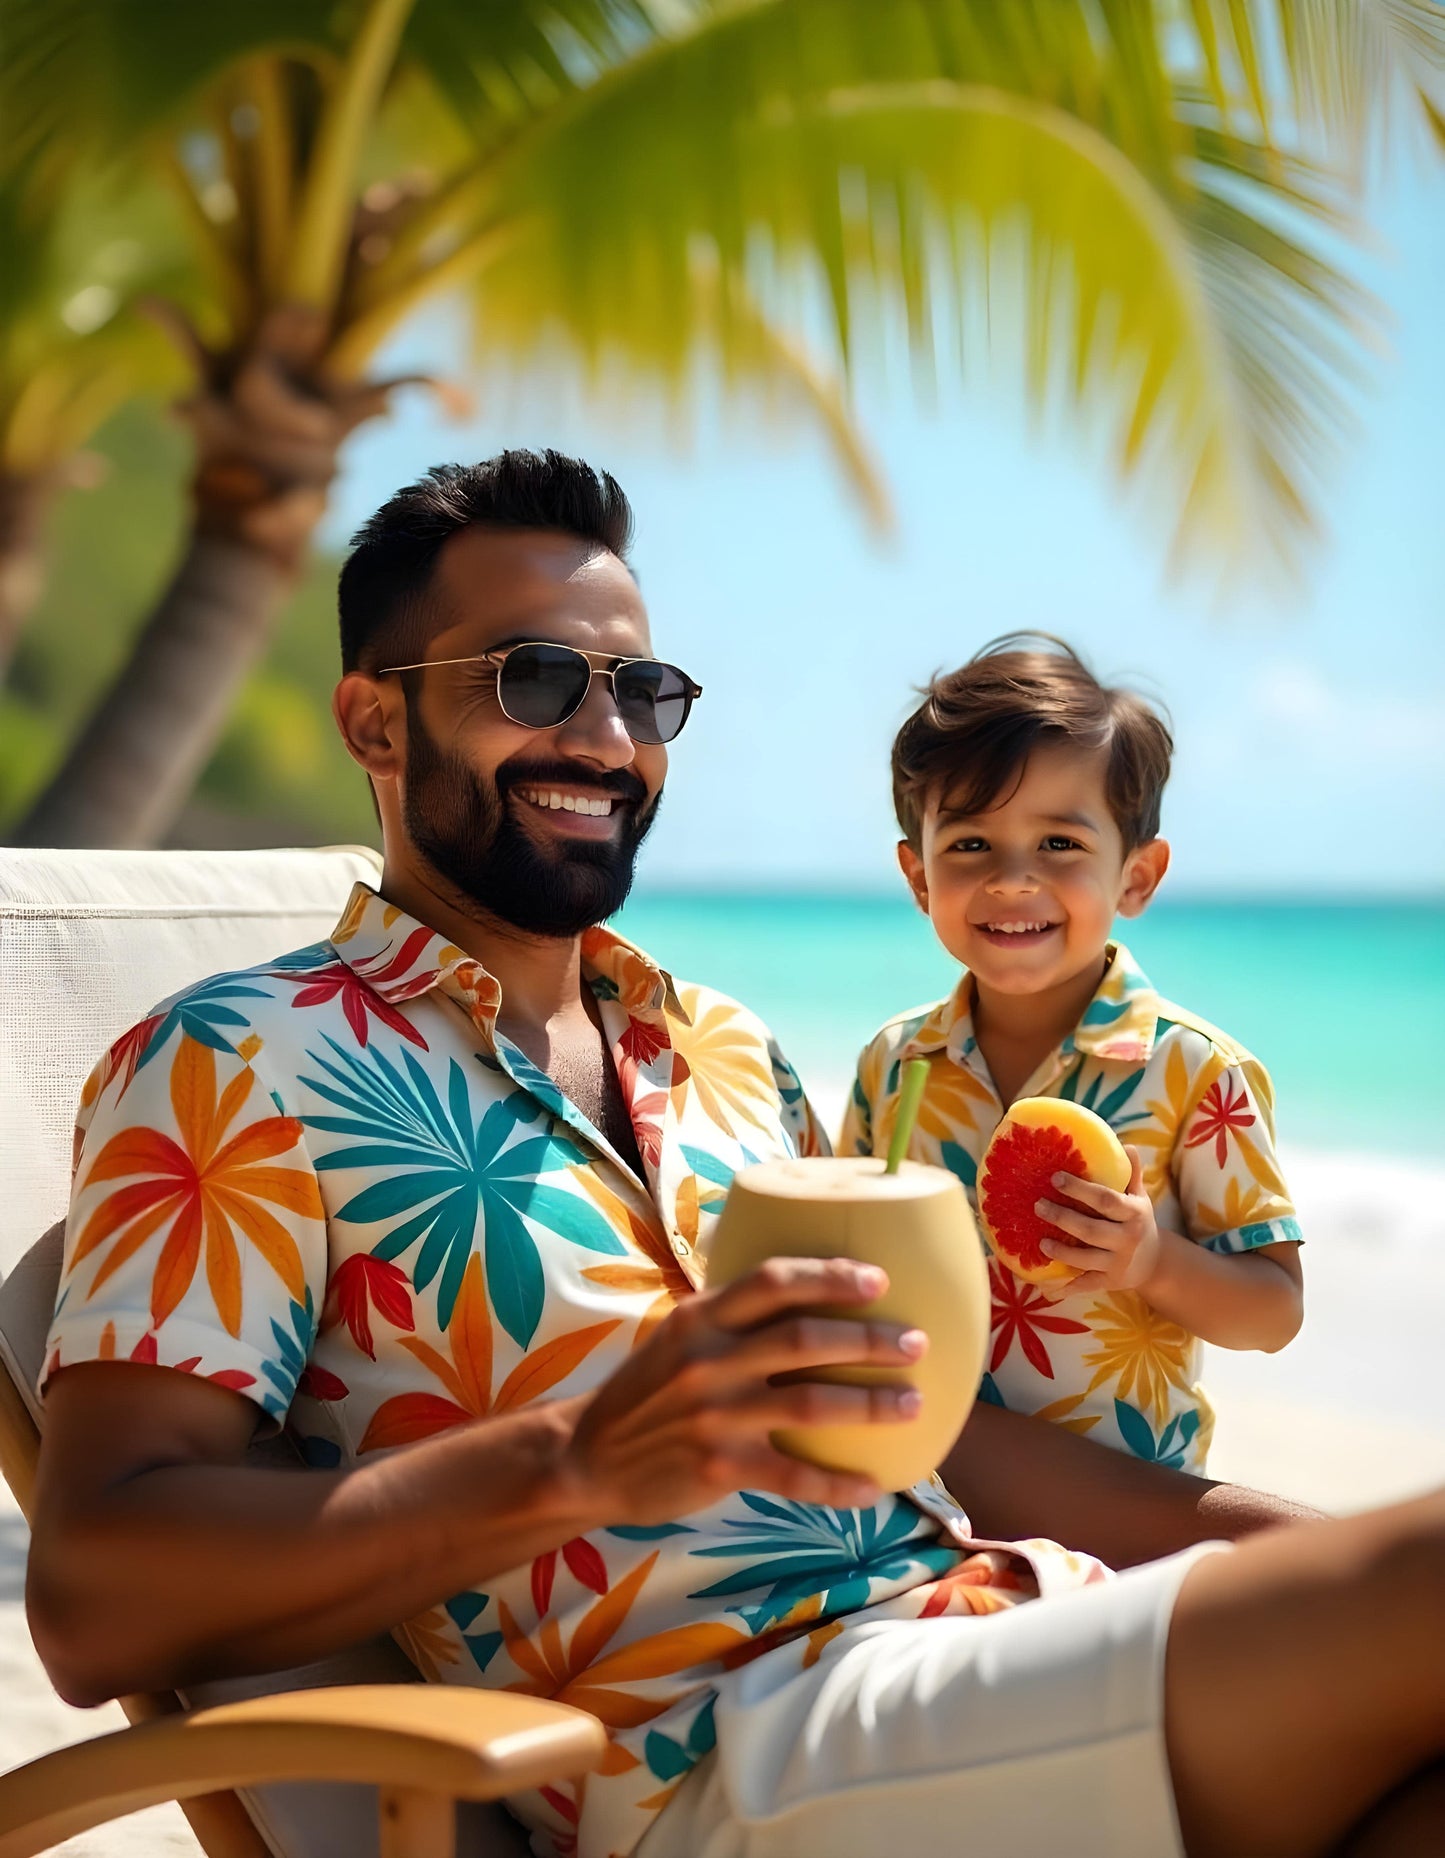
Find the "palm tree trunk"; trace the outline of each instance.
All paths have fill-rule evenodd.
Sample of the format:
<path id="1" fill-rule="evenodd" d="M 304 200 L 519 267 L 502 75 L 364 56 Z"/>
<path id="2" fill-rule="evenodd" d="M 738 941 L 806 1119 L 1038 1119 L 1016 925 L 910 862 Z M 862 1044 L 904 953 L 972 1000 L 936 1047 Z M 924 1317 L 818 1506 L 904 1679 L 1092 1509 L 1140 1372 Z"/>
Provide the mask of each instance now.
<path id="1" fill-rule="evenodd" d="M 26 618 L 36 603 L 44 583 L 43 537 L 45 521 L 58 484 L 53 473 L 21 477 L 0 471 L 0 684 L 3 682 Z"/>
<path id="2" fill-rule="evenodd" d="M 240 686 L 265 647 L 292 579 L 269 555 L 228 538 L 194 532 L 177 571 L 120 672 L 57 773 L 18 830 L 17 843 L 33 846 L 150 847 L 159 842 L 188 796 L 216 742 Z"/>
<path id="3" fill-rule="evenodd" d="M 182 408 L 196 435 L 195 525 L 178 569 L 119 674 L 82 730 L 64 763 L 18 829 L 16 843 L 34 846 L 154 846 L 165 837 L 209 757 L 243 681 L 266 647 L 284 600 L 295 583 L 324 510 L 340 444 L 356 424 L 385 410 L 390 383 L 343 383 L 323 376 L 318 361 L 326 326 L 315 314 L 289 305 L 267 316 L 242 357 L 215 358 L 206 387 Z"/>

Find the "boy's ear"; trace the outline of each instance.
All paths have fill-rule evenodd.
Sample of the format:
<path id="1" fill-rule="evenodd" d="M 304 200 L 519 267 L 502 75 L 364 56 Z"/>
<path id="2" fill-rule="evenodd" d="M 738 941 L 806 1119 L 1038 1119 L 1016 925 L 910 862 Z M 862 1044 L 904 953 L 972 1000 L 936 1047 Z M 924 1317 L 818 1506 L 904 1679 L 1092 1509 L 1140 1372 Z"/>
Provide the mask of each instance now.
<path id="1" fill-rule="evenodd" d="M 1154 896 L 1168 869 L 1171 849 L 1166 839 L 1156 838 L 1136 848 L 1125 861 L 1123 876 L 1124 886 L 1116 912 L 1126 918 L 1140 915 Z"/>
<path id="2" fill-rule="evenodd" d="M 899 866 L 919 909 L 926 916 L 929 912 L 929 899 L 924 864 L 921 857 L 905 839 L 897 844 L 897 855 Z"/>

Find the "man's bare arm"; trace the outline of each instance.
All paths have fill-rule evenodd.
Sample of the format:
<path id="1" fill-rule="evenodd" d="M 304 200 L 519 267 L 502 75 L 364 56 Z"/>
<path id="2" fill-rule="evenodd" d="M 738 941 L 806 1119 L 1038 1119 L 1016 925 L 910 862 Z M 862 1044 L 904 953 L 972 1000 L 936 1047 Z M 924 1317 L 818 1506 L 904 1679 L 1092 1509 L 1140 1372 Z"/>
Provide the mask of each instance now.
<path id="1" fill-rule="evenodd" d="M 979 1535 L 1006 1540 L 1042 1536 L 1096 1556 L 1114 1568 L 1136 1565 L 1208 1539 L 1234 1539 L 1278 1523 L 1316 1517 L 1320 1513 L 1292 1501 L 1149 1464 L 1042 1421 L 980 1403 L 940 1470 L 945 1483 L 964 1505 Z"/>
<path id="2" fill-rule="evenodd" d="M 688 1298 L 596 1393 L 469 1424 L 335 1472 L 255 1468 L 243 1462 L 257 1410 L 240 1394 L 168 1369 L 112 1362 L 77 1364 L 58 1372 L 49 1386 L 28 1596 L 36 1645 L 61 1694 L 80 1704 L 227 1674 L 285 1667 L 347 1647 L 600 1525 L 668 1521 L 743 1487 L 770 1490 L 801 1501 L 846 1507 L 877 1500 L 867 1481 L 808 1467 L 775 1451 L 768 1434 L 781 1425 L 908 1417 L 906 1389 L 774 1383 L 772 1377 L 852 1360 L 898 1365 L 914 1358 L 897 1325 L 817 1318 L 808 1306 L 867 1302 L 879 1293 L 878 1275 L 845 1261 L 776 1260 L 727 1289 Z"/>

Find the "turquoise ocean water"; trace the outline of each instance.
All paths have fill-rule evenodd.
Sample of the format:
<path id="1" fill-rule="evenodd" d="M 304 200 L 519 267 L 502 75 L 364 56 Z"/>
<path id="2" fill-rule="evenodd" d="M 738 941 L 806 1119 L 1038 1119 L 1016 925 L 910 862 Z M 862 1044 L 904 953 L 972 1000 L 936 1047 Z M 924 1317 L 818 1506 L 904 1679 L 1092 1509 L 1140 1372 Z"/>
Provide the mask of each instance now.
<path id="1" fill-rule="evenodd" d="M 1282 1142 L 1445 1161 L 1445 903 L 1163 901 L 1139 921 L 1121 926 L 1132 950 L 1161 992 L 1226 1029 L 1264 1060 L 1275 1080 Z M 886 1018 L 950 990 L 957 974 L 906 899 L 810 895 L 648 894 L 644 882 L 616 925 L 682 978 L 704 981 L 742 1000 L 769 1023 L 806 1082 L 827 1089 L 850 1077 L 859 1048 Z"/>

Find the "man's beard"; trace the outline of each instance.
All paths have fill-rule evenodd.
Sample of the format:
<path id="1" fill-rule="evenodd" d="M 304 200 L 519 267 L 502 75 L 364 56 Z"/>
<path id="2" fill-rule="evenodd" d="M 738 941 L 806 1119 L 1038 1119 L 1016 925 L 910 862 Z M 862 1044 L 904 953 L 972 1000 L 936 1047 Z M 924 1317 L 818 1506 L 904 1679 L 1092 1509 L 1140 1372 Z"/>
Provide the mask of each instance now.
<path id="1" fill-rule="evenodd" d="M 455 753 L 443 751 L 409 704 L 404 824 L 414 845 L 454 889 L 498 919 L 527 934 L 568 939 L 619 911 L 631 888 L 637 851 L 654 822 L 661 796 L 647 806 L 645 784 L 631 770 L 589 771 L 581 782 L 577 764 L 559 760 L 507 761 L 489 782 Z M 555 853 L 544 850 L 528 833 L 507 802 L 516 787 L 578 786 L 600 789 L 625 805 L 621 831 L 610 841 L 557 841 Z"/>

